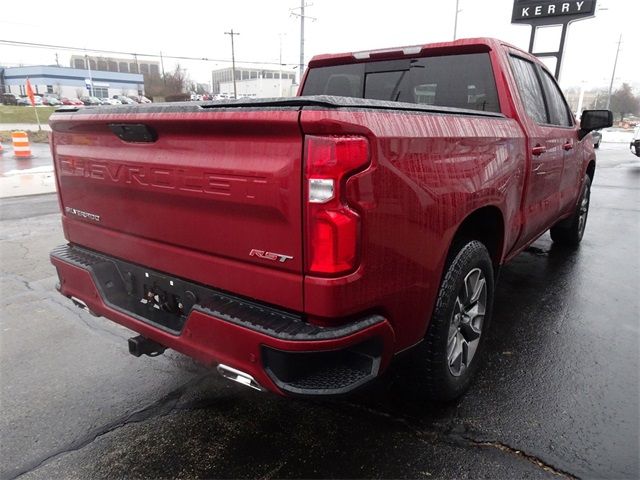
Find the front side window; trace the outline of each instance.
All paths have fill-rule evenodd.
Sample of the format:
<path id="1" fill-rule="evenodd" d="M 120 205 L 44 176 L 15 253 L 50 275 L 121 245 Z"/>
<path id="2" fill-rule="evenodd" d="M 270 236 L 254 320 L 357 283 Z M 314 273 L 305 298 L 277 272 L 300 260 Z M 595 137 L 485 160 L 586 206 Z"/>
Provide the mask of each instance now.
<path id="1" fill-rule="evenodd" d="M 563 95 L 560 90 L 555 81 L 548 72 L 542 69 L 542 81 L 547 100 L 549 115 L 549 123 L 555 125 L 566 127 L 569 127 L 573 125 L 570 113 Z"/>
<path id="2" fill-rule="evenodd" d="M 516 56 L 511 56 L 510 59 L 512 69 L 520 96 L 524 104 L 525 109 L 530 118 L 539 124 L 548 124 L 547 114 L 544 103 L 544 99 L 541 86 L 533 63 Z"/>
<path id="3" fill-rule="evenodd" d="M 307 76 L 301 96 L 318 95 L 328 95 L 393 101 L 496 112 L 500 111 L 495 81 L 488 53 L 467 54 L 372 62 L 312 68 Z"/>

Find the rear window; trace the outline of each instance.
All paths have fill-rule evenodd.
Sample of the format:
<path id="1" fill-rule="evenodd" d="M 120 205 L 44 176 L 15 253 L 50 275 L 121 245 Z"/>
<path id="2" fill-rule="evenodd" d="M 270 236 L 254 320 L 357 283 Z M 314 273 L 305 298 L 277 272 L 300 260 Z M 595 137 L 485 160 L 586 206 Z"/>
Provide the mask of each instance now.
<path id="1" fill-rule="evenodd" d="M 301 96 L 320 95 L 328 95 L 394 101 L 496 112 L 500 112 L 494 77 L 488 53 L 455 55 L 384 61 L 313 68 L 309 71 Z"/>

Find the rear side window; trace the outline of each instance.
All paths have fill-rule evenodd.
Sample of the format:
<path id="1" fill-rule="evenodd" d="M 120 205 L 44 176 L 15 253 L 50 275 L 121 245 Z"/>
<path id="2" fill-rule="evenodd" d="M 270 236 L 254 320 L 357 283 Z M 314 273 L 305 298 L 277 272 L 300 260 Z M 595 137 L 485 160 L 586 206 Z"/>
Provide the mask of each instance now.
<path id="1" fill-rule="evenodd" d="M 511 56 L 510 61 L 520 96 L 523 102 L 528 115 L 538 124 L 548 124 L 547 114 L 544 103 L 544 99 L 541 86 L 533 63 L 519 57 Z"/>
<path id="2" fill-rule="evenodd" d="M 359 64 L 353 64 L 351 65 L 346 65 L 318 68 L 311 69 L 308 74 L 303 89 L 302 95 L 326 95 L 363 98 L 363 65 Z"/>
<path id="3" fill-rule="evenodd" d="M 567 127 L 574 125 L 563 95 L 560 90 L 555 81 L 548 72 L 541 68 L 542 74 L 542 81 L 547 100 L 550 124 Z"/>
<path id="4" fill-rule="evenodd" d="M 385 61 L 312 68 L 309 72 L 302 91 L 302 96 L 317 95 L 328 95 L 394 101 L 497 112 L 500 111 L 494 78 L 488 53 L 473 54 L 454 55 Z"/>

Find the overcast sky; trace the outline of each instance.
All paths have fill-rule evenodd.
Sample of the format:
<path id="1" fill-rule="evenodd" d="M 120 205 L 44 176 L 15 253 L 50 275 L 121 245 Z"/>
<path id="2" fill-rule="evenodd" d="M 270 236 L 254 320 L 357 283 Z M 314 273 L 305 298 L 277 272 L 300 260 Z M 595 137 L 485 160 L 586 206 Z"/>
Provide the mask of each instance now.
<path id="1" fill-rule="evenodd" d="M 300 0 L 259 0 L 158 2 L 111 0 L 101 3 L 70 0 L 30 0 L 27 8 L 5 8 L 0 21 L 0 39 L 122 51 L 203 57 L 230 60 L 230 39 L 224 32 L 232 28 L 241 34 L 235 38 L 237 60 L 278 62 L 281 33 L 283 62 L 297 65 L 299 56 L 299 21 L 290 16 L 290 9 L 300 5 Z M 394 0 L 390 1 L 360 0 L 311 0 L 306 14 L 317 18 L 306 22 L 305 57 L 307 62 L 314 54 L 365 50 L 452 40 L 456 0 Z M 570 25 L 561 77 L 563 88 L 585 82 L 586 87 L 609 85 L 619 34 L 623 37 L 614 87 L 625 81 L 640 87 L 639 44 L 638 24 L 640 17 L 640 0 L 598 0 L 596 17 Z M 459 0 L 458 37 L 494 36 L 524 49 L 528 47 L 530 27 L 510 24 L 513 0 Z M 56 51 L 0 45 L 0 66 L 55 64 Z M 211 69 L 229 66 L 225 63 L 182 61 L 181 65 L 187 68 L 192 79 L 208 83 Z M 57 51 L 61 65 L 68 66 L 71 52 Z M 175 60 L 165 60 L 167 70 L 175 65 Z"/>

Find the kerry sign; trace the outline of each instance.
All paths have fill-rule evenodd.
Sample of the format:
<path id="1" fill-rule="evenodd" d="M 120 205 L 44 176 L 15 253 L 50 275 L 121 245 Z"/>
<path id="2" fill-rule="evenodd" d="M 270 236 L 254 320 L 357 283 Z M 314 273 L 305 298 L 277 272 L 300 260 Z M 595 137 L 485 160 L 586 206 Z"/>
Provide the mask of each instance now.
<path id="1" fill-rule="evenodd" d="M 512 23 L 549 24 L 555 23 L 560 24 L 582 17 L 588 17 L 593 16 L 595 9 L 595 0 L 566 1 L 558 1 L 514 0 L 512 16 Z M 555 17 L 566 17 L 561 19 Z"/>
<path id="2" fill-rule="evenodd" d="M 555 78 L 559 78 L 568 26 L 571 22 L 589 18 L 595 16 L 596 6 L 596 0 L 514 0 L 511 23 L 531 25 L 531 33 L 528 51 L 541 58 L 555 58 Z M 546 52 L 533 52 L 537 29 L 555 25 L 561 27 L 560 39 L 557 49 Z"/>

